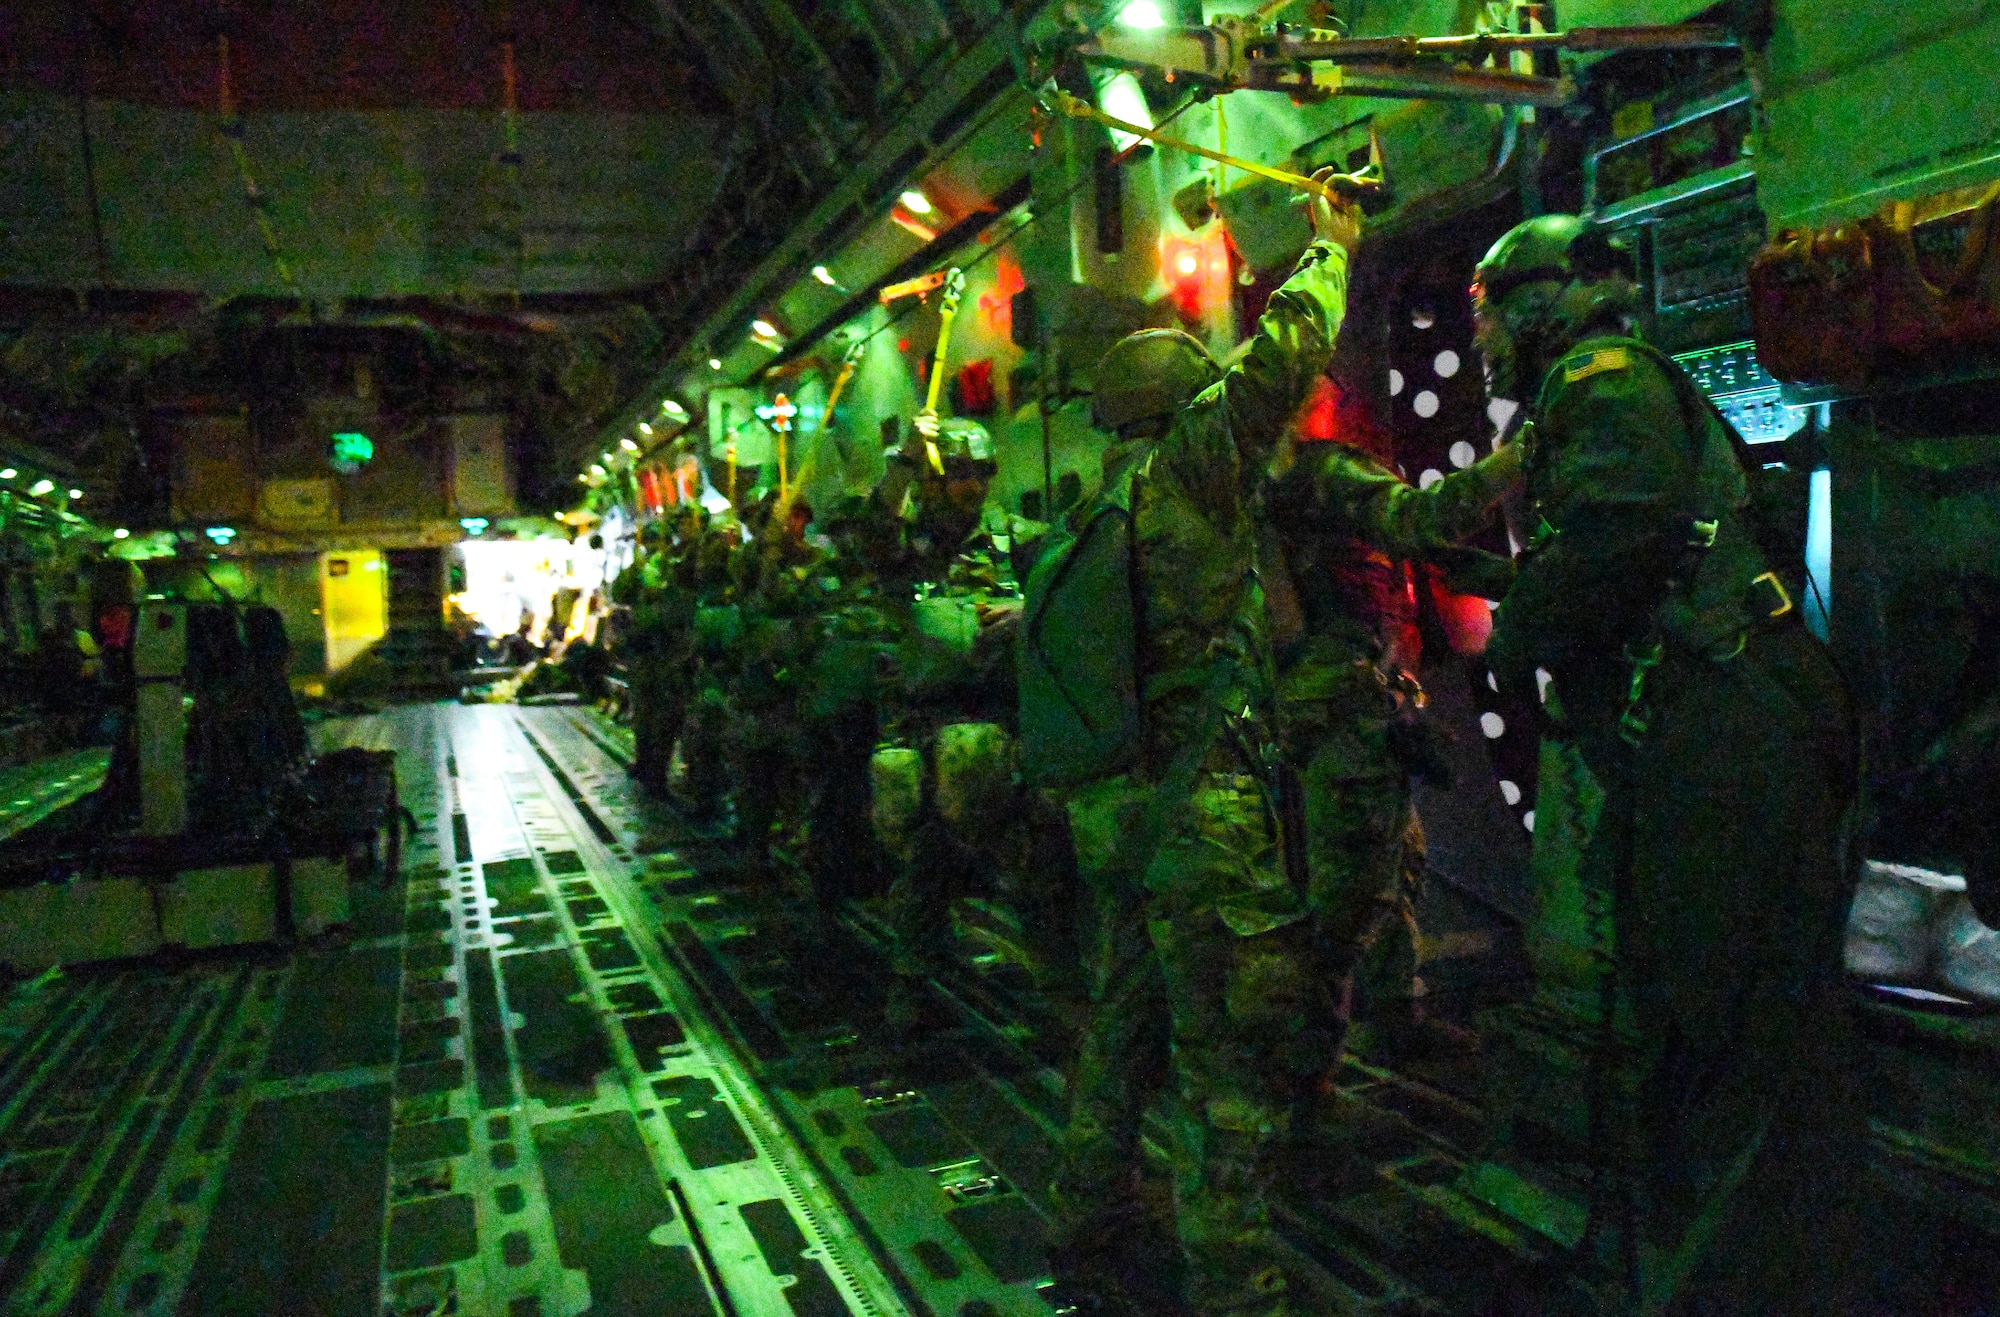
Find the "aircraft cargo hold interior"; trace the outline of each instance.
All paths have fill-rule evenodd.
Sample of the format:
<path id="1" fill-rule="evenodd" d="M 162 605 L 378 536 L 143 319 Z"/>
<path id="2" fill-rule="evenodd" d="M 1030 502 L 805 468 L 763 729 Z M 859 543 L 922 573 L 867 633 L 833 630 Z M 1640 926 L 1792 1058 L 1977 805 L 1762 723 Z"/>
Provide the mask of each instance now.
<path id="1" fill-rule="evenodd" d="M 69 0 L 0 11 L 0 1308 L 23 1317 L 1044 1317 L 1983 1317 L 2000 1307 L 2000 101 L 2000 17 L 1991 6 L 1782 0 L 350 0 L 327 6 Z"/>

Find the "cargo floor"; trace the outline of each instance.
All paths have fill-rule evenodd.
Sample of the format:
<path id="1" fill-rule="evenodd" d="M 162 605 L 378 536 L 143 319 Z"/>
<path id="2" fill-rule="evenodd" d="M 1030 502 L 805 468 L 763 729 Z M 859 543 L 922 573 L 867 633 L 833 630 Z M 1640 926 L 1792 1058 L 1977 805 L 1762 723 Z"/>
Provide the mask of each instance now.
<path id="1" fill-rule="evenodd" d="M 404 801 L 421 823 L 398 884 L 358 892 L 352 936 L 320 947 L 90 967 L 17 986 L 0 1007 L 0 1290 L 9 1313 L 400 1314 L 891 1314 L 907 1310 L 855 1229 L 647 930 L 630 920 L 632 852 L 571 801 L 509 709 L 436 704 L 321 727 L 321 742 L 396 749 Z"/>
<path id="2" fill-rule="evenodd" d="M 582 709 L 437 704 L 321 726 L 321 742 L 396 749 L 403 797 L 421 824 L 399 883 L 357 892 L 351 934 L 325 946 L 83 968 L 19 985 L 0 1000 L 0 1291 L 8 1314 L 610 1315 L 1037 1317 L 1049 1313 L 1044 1202 L 1064 1106 L 1050 1012 L 1002 962 L 931 982 L 915 1026 L 888 1029 L 881 938 L 865 902 L 823 912 L 744 879 L 726 850 L 638 799 L 624 773 L 621 734 Z M 1336 1141 L 1301 1159 L 1282 1187 L 1278 1220 L 1336 1311 L 1470 1313 L 1491 1305 L 1504 1278 L 1547 1263 L 1564 1186 L 1480 1173 L 1486 1130 L 1476 1077 L 1449 1063 L 1392 1072 L 1367 1062 L 1366 1041 L 1341 1074 Z M 1424 913 L 1432 984 L 1463 1008 L 1494 1004 L 1519 986 L 1518 932 L 1440 883 Z M 1986 1239 L 1959 1233 L 2000 1197 L 1988 1189 L 1940 1224 L 1939 1240 Z M 1150 1152 L 1170 1166 L 1180 1120 L 1170 1106 L 1150 1128 Z M 1905 1180 L 1947 1174 L 1907 1151 L 1891 1159 Z M 1970 1180 L 1956 1172 L 1916 1199 L 1965 1198 Z"/>

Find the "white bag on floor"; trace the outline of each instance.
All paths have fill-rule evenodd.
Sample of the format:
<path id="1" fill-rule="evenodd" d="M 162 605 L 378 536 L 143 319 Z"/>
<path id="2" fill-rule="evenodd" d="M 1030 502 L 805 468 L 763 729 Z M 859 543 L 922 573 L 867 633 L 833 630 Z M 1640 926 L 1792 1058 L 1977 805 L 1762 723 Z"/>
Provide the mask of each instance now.
<path id="1" fill-rule="evenodd" d="M 1845 942 L 1845 964 L 1849 973 L 1872 982 L 1908 985 L 1922 984 L 1932 976 L 1938 939 L 1934 925 L 1954 893 L 1963 902 L 1964 880 L 1911 866 L 1867 860 L 1851 907 Z"/>
<path id="2" fill-rule="evenodd" d="M 1845 950 L 1847 972 L 1869 982 L 1932 988 L 1982 1003 L 2000 1005 L 2000 932 L 1983 925 L 1971 907 L 1964 878 L 1909 865 L 1866 861 L 1848 921 Z"/>
<path id="3" fill-rule="evenodd" d="M 2000 1004 L 2000 932 L 1984 925 L 1974 912 L 1967 897 L 1962 893 L 1953 897 L 1945 915 L 1939 922 L 1938 976 L 1949 990 L 1958 995 L 1989 1004 Z"/>

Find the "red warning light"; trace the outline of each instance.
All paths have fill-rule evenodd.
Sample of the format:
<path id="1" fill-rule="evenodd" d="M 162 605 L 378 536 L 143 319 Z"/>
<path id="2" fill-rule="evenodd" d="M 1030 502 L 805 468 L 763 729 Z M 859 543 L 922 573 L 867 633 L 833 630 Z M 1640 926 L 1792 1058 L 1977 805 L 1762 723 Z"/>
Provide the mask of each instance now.
<path id="1" fill-rule="evenodd" d="M 1199 321 L 1208 310 L 1228 305 L 1231 295 L 1228 241 L 1220 226 L 1215 226 L 1212 231 L 1199 238 L 1168 238 L 1163 241 L 1161 251 L 1161 276 L 1169 296 L 1186 322 Z"/>
<path id="2" fill-rule="evenodd" d="M 1162 276 L 1170 296 L 1184 320 L 1193 321 L 1200 319 L 1205 300 L 1202 274 L 1204 265 L 1202 244 L 1170 238 L 1165 242 L 1162 257 Z"/>

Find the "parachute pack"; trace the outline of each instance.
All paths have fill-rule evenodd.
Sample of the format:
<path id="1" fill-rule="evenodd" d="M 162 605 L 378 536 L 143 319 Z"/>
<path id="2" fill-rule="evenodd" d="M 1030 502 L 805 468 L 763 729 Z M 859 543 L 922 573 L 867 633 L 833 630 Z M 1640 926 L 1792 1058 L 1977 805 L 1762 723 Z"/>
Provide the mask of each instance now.
<path id="1" fill-rule="evenodd" d="M 1018 646 L 1020 763 L 1025 781 L 1032 787 L 1068 788 L 1127 771 L 1136 759 L 1142 727 L 1137 654 L 1137 565 L 1133 529 L 1133 507 L 1148 464 L 1143 458 L 1112 480 L 1070 532 L 1045 548 L 1028 577 Z"/>

